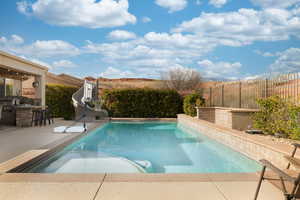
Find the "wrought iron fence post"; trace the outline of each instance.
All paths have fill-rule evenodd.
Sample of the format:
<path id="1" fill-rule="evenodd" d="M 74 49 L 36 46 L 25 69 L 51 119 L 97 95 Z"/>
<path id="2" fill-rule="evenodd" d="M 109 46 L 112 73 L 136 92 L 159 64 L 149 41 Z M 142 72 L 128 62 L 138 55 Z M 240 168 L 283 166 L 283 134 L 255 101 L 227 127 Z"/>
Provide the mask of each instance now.
<path id="1" fill-rule="evenodd" d="M 224 83 L 221 88 L 221 92 L 222 102 L 222 107 L 224 107 Z"/>
<path id="2" fill-rule="evenodd" d="M 242 83 L 240 80 L 239 85 L 239 108 L 242 108 Z"/>
<path id="3" fill-rule="evenodd" d="M 265 82 L 265 98 L 268 98 L 269 95 L 268 90 L 268 79 L 266 79 Z"/>
<path id="4" fill-rule="evenodd" d="M 210 103 L 210 107 L 212 107 L 212 88 L 211 86 L 209 92 L 210 98 L 209 96 Z"/>

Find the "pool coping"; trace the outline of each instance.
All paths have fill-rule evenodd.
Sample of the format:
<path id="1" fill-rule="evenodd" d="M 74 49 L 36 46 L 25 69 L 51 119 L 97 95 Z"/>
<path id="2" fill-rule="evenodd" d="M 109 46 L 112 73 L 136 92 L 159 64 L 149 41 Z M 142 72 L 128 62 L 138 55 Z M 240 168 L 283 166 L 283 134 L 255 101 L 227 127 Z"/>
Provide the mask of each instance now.
<path id="1" fill-rule="evenodd" d="M 157 122 L 177 122 L 177 118 L 110 118 L 111 121 L 122 121 L 137 122 L 152 122 L 150 121 Z"/>
<path id="2" fill-rule="evenodd" d="M 106 182 L 239 182 L 237 181 L 249 182 L 258 181 L 258 173 L 212 173 L 208 174 L 202 173 L 189 173 L 163 174 L 155 173 L 157 174 L 147 173 L 140 174 L 112 173 L 84 174 L 77 173 L 79 174 L 66 173 L 62 174 L 30 173 L 6 173 L 4 174 L 0 174 L 0 182 L 12 182 L 16 183 L 27 182 L 33 183 L 36 182 L 49 182 L 47 183 L 56 182 L 97 182 L 102 179 Z"/>
<path id="3" fill-rule="evenodd" d="M 14 158 L 0 164 L 0 182 L 53 182 L 92 182 L 103 178 L 102 182 L 177 182 L 196 182 L 235 181 L 258 181 L 258 173 L 208 173 L 210 174 L 202 173 L 172 173 L 168 174 L 154 173 L 156 174 L 148 173 L 137 174 L 115 173 L 81 174 L 72 174 L 68 173 L 62 174 L 32 173 L 21 173 L 24 169 L 33 164 L 47 158 L 62 149 L 69 144 L 77 140 L 96 129 L 104 125 L 108 121 L 104 122 L 95 123 L 93 127 L 89 128 L 88 132 L 84 134 L 82 133 L 69 135 L 59 141 L 56 141 L 40 148 L 28 151 Z M 134 122 L 141 121 L 141 122 L 148 121 L 177 122 L 177 118 L 110 118 L 110 121 L 130 121 Z"/>

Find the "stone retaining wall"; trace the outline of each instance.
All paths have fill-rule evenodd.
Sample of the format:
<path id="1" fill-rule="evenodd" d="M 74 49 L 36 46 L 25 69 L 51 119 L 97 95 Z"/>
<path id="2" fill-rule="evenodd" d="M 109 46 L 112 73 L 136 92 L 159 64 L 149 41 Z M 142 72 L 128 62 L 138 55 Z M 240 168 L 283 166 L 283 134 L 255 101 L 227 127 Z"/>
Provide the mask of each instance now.
<path id="1" fill-rule="evenodd" d="M 206 135 L 211 138 L 225 145 L 230 147 L 235 150 L 257 161 L 261 159 L 266 159 L 273 163 L 277 166 L 283 168 L 287 167 L 287 160 L 282 156 L 289 155 L 293 148 L 289 145 L 282 145 L 278 146 L 274 145 L 269 141 L 264 142 L 260 139 L 256 138 L 255 135 L 251 135 L 238 131 L 226 128 L 223 128 L 215 124 L 202 120 L 195 118 L 182 114 L 178 115 L 178 124 L 186 126 L 192 128 L 201 133 Z"/>

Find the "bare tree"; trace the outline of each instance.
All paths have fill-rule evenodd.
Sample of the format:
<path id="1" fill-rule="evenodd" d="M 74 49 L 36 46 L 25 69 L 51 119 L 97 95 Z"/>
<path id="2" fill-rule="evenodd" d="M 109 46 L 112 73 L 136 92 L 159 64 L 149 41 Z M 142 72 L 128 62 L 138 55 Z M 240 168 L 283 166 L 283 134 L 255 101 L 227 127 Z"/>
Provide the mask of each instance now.
<path id="1" fill-rule="evenodd" d="M 186 68 L 173 68 L 168 71 L 161 73 L 161 79 L 163 80 L 165 87 L 166 87 L 170 89 L 174 89 L 178 91 L 189 90 L 195 90 L 201 82 L 202 78 L 199 72 L 195 70 Z"/>

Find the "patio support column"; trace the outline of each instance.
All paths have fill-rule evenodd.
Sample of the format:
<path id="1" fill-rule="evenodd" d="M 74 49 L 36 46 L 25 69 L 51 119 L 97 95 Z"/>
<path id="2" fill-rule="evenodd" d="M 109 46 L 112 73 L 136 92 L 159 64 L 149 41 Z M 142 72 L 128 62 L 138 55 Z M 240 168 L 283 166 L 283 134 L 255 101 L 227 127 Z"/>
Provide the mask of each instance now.
<path id="1" fill-rule="evenodd" d="M 44 74 L 43 75 L 37 76 L 35 76 L 35 81 L 39 83 L 39 86 L 36 88 L 35 89 L 36 98 L 42 99 L 41 100 L 41 105 L 44 106 L 45 106 L 46 102 L 45 104 L 45 86 L 46 88 L 45 78 L 46 78 Z"/>

